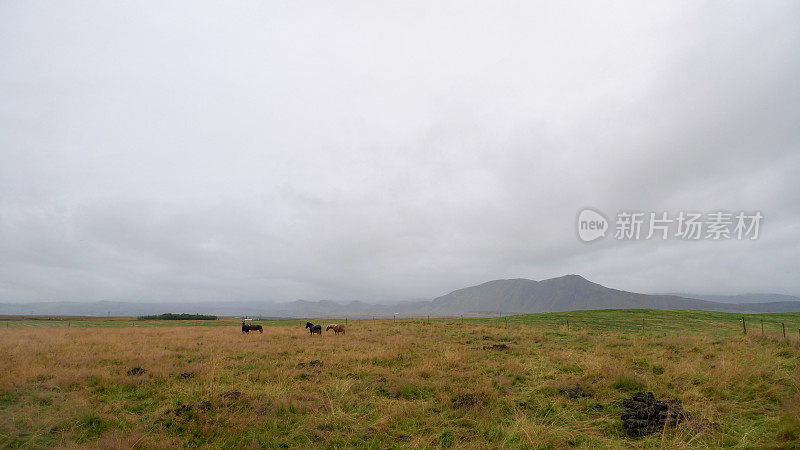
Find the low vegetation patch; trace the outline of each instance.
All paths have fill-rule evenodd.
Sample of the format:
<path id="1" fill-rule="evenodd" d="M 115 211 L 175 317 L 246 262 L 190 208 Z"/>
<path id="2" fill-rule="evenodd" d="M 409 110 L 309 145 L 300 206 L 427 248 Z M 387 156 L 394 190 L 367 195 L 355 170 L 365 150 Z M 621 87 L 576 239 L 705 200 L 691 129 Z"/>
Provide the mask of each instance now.
<path id="1" fill-rule="evenodd" d="M 623 391 L 628 391 L 632 392 L 641 390 L 645 388 L 645 384 L 638 377 L 631 375 L 624 375 L 618 375 L 612 385 L 613 388 Z"/>
<path id="2" fill-rule="evenodd" d="M 218 320 L 218 317 L 213 315 L 191 314 L 182 313 L 178 314 L 172 313 L 164 313 L 166 314 L 154 315 L 150 315 L 138 316 L 137 319 L 141 321 L 146 320 Z"/>

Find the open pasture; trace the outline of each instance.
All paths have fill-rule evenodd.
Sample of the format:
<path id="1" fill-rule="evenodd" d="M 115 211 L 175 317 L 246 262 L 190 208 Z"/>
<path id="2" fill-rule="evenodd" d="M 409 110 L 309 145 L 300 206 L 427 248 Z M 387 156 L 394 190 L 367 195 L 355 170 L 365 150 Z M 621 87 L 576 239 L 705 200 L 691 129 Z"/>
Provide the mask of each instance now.
<path id="1" fill-rule="evenodd" d="M 347 334 L 310 336 L 303 320 L 252 322 L 264 325 L 264 333 L 241 334 L 241 321 L 227 320 L 186 323 L 153 323 L 111 318 L 74 320 L 69 327 L 41 321 L 14 321 L 0 326 L 0 447 L 28 448 L 57 446 L 136 447 L 208 446 L 213 447 L 513 447 L 795 447 L 800 445 L 800 314 L 746 315 L 748 335 L 742 335 L 741 315 L 689 311 L 610 310 L 544 314 L 481 319 L 348 320 Z M 679 399 L 692 417 L 677 427 L 636 439 L 627 436 L 620 420 L 622 400 L 641 390 Z M 561 390 L 579 386 L 584 391 L 574 399 Z M 786 323 L 787 339 L 783 339 L 780 323 Z M 325 325 L 339 320 L 312 321 Z M 766 336 L 760 337 L 763 318 Z"/>

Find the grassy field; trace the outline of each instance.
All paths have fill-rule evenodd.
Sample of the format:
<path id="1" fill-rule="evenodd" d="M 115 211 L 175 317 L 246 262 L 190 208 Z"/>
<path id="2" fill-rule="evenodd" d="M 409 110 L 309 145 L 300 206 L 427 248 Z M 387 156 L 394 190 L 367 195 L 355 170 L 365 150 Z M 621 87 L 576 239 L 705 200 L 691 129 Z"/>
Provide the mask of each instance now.
<path id="1" fill-rule="evenodd" d="M 748 335 L 742 336 L 741 315 L 707 312 L 630 310 L 541 314 L 487 319 L 349 321 L 347 334 L 310 337 L 299 321 L 263 321 L 264 334 L 241 335 L 237 320 L 192 322 L 109 319 L 70 318 L 68 327 L 62 321 L 16 320 L 0 324 L 0 447 L 153 447 L 194 446 L 225 447 L 552 447 L 800 447 L 800 314 L 747 315 Z M 634 440 L 626 435 L 620 419 L 621 401 L 640 389 L 679 399 L 692 418 L 675 428 Z M 559 389 L 581 385 L 590 396 L 569 399 Z M 788 340 L 782 338 L 780 322 L 786 323 Z M 507 344 L 507 349 L 494 349 L 494 344 Z M 763 318 L 766 336 L 760 336 Z"/>

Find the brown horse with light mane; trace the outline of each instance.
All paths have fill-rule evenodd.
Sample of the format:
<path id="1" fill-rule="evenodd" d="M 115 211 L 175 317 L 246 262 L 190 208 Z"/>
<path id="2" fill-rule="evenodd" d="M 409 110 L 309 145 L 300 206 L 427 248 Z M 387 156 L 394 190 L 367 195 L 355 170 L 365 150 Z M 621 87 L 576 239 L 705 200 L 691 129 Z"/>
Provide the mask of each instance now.
<path id="1" fill-rule="evenodd" d="M 333 330 L 335 334 L 339 334 L 340 333 L 344 334 L 345 332 L 345 326 L 343 325 L 336 324 L 332 324 L 327 326 L 326 331 Z"/>

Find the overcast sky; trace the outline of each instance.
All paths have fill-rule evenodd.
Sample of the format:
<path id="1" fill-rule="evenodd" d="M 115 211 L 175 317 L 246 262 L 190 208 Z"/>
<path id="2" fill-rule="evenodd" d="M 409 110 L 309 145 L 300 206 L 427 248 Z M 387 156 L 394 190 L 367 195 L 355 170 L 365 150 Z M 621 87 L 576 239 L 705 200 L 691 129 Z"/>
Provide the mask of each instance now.
<path id="1" fill-rule="evenodd" d="M 574 272 L 607 286 L 643 292 L 688 291 L 703 293 L 800 292 L 800 3 L 796 1 L 631 2 L 327 2 L 119 2 L 0 1 L 0 301 L 113 300 L 117 301 L 354 299 L 377 301 L 434 297 L 458 288 L 500 278 L 544 279 Z M 761 211 L 764 216 L 757 241 L 616 240 L 611 235 L 587 245 L 576 237 L 576 216 L 583 207 L 594 207 L 613 221 L 618 211 Z"/>

